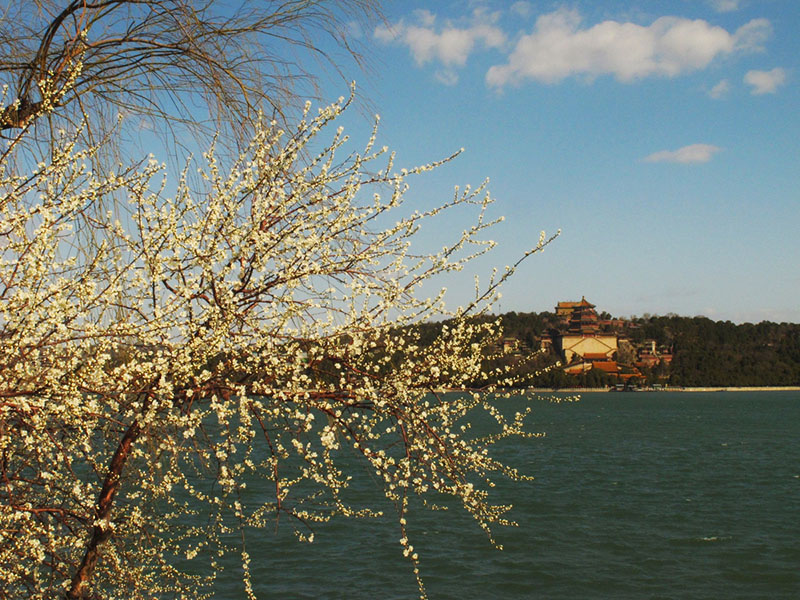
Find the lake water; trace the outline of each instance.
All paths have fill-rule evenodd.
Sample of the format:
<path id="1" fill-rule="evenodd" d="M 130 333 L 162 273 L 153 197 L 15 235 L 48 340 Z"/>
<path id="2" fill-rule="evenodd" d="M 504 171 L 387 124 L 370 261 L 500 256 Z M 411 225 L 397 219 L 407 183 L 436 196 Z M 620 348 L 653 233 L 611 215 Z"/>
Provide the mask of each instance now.
<path id="1" fill-rule="evenodd" d="M 511 515 L 521 527 L 498 530 L 497 537 L 505 550 L 496 551 L 470 518 L 456 512 L 418 514 L 412 542 L 420 555 L 422 573 L 431 599 L 627 599 L 800 599 L 800 392 L 751 392 L 695 393 L 585 393 L 580 402 L 555 404 L 537 401 L 533 420 L 534 428 L 547 434 L 545 438 L 507 444 L 498 450 L 508 463 L 537 478 L 533 481 L 498 486 L 496 498 L 515 504 Z M 313 544 L 299 544 L 284 530 L 253 533 L 248 540 L 256 591 L 260 598 L 315 599 L 393 599 L 418 597 L 414 577 L 398 546 L 399 527 L 388 520 L 340 521 L 318 529 Z M 245 597 L 234 566 L 219 578 L 216 597 L 237 600 Z"/>

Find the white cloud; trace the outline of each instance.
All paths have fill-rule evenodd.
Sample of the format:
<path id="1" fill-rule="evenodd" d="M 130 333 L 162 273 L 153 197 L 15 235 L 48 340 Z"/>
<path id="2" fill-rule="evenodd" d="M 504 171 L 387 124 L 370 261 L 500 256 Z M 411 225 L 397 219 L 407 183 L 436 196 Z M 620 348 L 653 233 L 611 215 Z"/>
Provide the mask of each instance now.
<path id="1" fill-rule="evenodd" d="M 730 12 L 735 11 L 740 9 L 741 0 L 711 0 L 710 3 L 714 9 L 720 12 Z"/>
<path id="2" fill-rule="evenodd" d="M 722 150 L 720 147 L 708 144 L 692 144 L 673 151 L 667 150 L 656 152 L 644 158 L 644 162 L 665 162 L 687 164 L 706 163 L 718 152 Z"/>
<path id="3" fill-rule="evenodd" d="M 523 18 L 528 17 L 533 13 L 533 7 L 531 3 L 526 1 L 518 1 L 513 3 L 509 10 L 513 13 Z"/>
<path id="4" fill-rule="evenodd" d="M 747 72 L 744 77 L 744 82 L 753 87 L 750 94 L 759 95 L 770 93 L 775 93 L 778 87 L 785 83 L 786 79 L 786 71 L 782 68 L 775 68 L 769 71 L 752 70 Z"/>
<path id="5" fill-rule="evenodd" d="M 436 80 L 445 85 L 450 86 L 454 85 L 458 82 L 459 78 L 458 73 L 453 70 L 448 69 L 442 70 L 436 72 L 434 76 Z"/>
<path id="6" fill-rule="evenodd" d="M 769 38 L 772 33 L 772 26 L 768 19 L 760 18 L 749 21 L 749 22 L 738 28 L 734 36 L 735 42 L 735 50 L 744 51 L 764 51 L 763 44 Z"/>
<path id="7" fill-rule="evenodd" d="M 347 35 L 349 39 L 362 39 L 364 36 L 364 32 L 361 24 L 357 21 L 352 20 L 346 23 Z"/>
<path id="8" fill-rule="evenodd" d="M 730 89 L 730 85 L 728 79 L 723 79 L 714 86 L 709 92 L 709 96 L 712 98 L 717 99 L 721 98 L 727 94 Z"/>
<path id="9" fill-rule="evenodd" d="M 629 22 L 606 21 L 587 28 L 581 28 L 581 15 L 575 10 L 562 9 L 539 17 L 531 34 L 523 35 L 518 41 L 506 64 L 491 67 L 486 76 L 487 84 L 498 88 L 528 79 L 554 84 L 570 76 L 581 75 L 590 78 L 602 75 L 612 75 L 622 82 L 630 82 L 647 76 L 673 76 L 707 67 L 715 58 L 738 51 L 759 49 L 761 44 L 770 34 L 770 23 L 765 19 L 752 20 L 733 33 L 702 20 L 692 20 L 676 17 L 661 17 L 647 27 Z"/>
<path id="10" fill-rule="evenodd" d="M 377 27 L 374 34 L 377 39 L 385 43 L 398 43 L 408 47 L 416 63 L 420 66 L 432 61 L 437 61 L 450 68 L 464 65 L 477 44 L 490 48 L 497 48 L 506 44 L 506 35 L 501 29 L 491 23 L 491 18 L 479 10 L 474 13 L 472 24 L 461 28 L 449 22 L 437 30 L 435 26 L 436 18 L 429 10 L 415 11 L 416 24 L 407 24 L 403 21 L 389 27 L 385 26 Z"/>
<path id="11" fill-rule="evenodd" d="M 433 27 L 436 19 L 436 15 L 430 11 L 426 9 L 417 9 L 412 12 L 419 21 L 422 26 L 427 27 Z"/>

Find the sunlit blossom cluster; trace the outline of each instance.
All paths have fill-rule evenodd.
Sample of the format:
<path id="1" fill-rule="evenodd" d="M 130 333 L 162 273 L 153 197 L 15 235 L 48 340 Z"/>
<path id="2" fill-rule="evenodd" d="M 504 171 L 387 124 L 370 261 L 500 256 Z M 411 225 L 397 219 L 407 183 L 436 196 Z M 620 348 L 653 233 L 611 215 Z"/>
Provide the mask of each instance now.
<path id="1" fill-rule="evenodd" d="M 406 521 L 414 507 L 460 505 L 493 537 L 492 526 L 507 523 L 508 506 L 493 504 L 489 494 L 495 476 L 518 479 L 524 476 L 492 457 L 491 444 L 509 436 L 528 437 L 524 411 L 509 415 L 487 397 L 514 383 L 512 376 L 485 366 L 501 350 L 499 326 L 487 316 L 502 284 L 519 263 L 494 274 L 462 309 L 448 313 L 441 294 L 429 298 L 418 294 L 423 282 L 461 268 L 494 245 L 483 236 L 496 221 L 485 217 L 491 199 L 484 186 L 462 189 L 437 208 L 415 213 L 404 204 L 409 179 L 442 163 L 397 171 L 392 152 L 376 145 L 377 125 L 362 151 L 356 153 L 336 121 L 349 102 L 341 100 L 315 112 L 309 104 L 296 130 L 283 130 L 265 118 L 253 132 L 250 144 L 235 157 L 213 147 L 168 185 L 166 167 L 154 159 L 104 172 L 88 167 L 99 148 L 82 146 L 77 130 L 56 138 L 50 158 L 23 170 L 15 140 L 8 142 L 0 163 L 0 588 L 11 597 L 209 597 L 222 554 L 240 555 L 246 596 L 255 598 L 246 532 L 280 523 L 295 530 L 300 541 L 313 542 L 318 525 L 335 517 L 373 517 L 385 511 L 349 500 L 350 464 L 357 458 L 374 473 L 378 498 L 394 507 L 399 543 L 425 595 L 419 569 L 425 550 L 412 545 Z M 422 224 L 462 204 L 476 206 L 476 223 L 435 255 L 416 255 L 412 243 Z M 473 432 L 469 414 L 485 410 L 496 424 L 492 432 Z M 447 318 L 433 342 L 423 342 L 416 323 Z M 258 480 L 272 492 L 257 499 L 243 492 Z M 523 259 L 550 242 L 543 236 Z M 180 566 L 202 560 L 203 570 Z"/>

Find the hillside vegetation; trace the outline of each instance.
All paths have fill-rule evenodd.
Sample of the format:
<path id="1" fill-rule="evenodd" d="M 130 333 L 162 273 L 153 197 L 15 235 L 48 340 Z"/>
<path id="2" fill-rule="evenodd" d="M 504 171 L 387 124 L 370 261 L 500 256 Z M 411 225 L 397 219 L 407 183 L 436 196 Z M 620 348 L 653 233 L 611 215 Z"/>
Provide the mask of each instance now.
<path id="1" fill-rule="evenodd" d="M 800 324 L 770 322 L 735 324 L 729 321 L 714 321 L 705 317 L 657 316 L 636 317 L 629 319 L 611 319 L 604 313 L 603 318 L 612 323 L 603 326 L 604 331 L 616 333 L 621 341 L 617 359 L 621 365 L 634 368 L 640 351 L 654 342 L 656 347 L 670 352 L 672 359 L 651 367 L 637 367 L 642 376 L 631 379 L 634 384 L 658 384 L 676 386 L 800 386 Z M 579 375 L 568 375 L 556 364 L 561 359 L 554 350 L 540 350 L 542 338 L 564 330 L 564 322 L 551 312 L 527 313 L 510 312 L 500 316 L 505 338 L 518 346 L 508 351 L 502 361 L 516 372 L 525 374 L 519 385 L 542 387 L 603 387 L 619 383 L 615 377 L 596 370 Z"/>

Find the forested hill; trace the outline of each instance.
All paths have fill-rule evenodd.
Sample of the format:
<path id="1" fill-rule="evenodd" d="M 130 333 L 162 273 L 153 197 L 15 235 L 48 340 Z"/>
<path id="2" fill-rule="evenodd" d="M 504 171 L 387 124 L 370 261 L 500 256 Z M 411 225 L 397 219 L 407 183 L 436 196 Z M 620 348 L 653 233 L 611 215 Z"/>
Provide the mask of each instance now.
<path id="1" fill-rule="evenodd" d="M 629 336 L 632 341 L 655 339 L 658 345 L 673 345 L 674 357 L 668 371 L 669 381 L 673 385 L 696 386 L 733 386 L 800 385 L 800 324 L 762 322 L 758 324 L 748 323 L 737 325 L 729 321 L 713 321 L 704 317 L 685 317 L 667 316 L 636 320 L 641 326 L 630 331 Z"/>
<path id="2" fill-rule="evenodd" d="M 608 333 L 614 333 L 630 343 L 621 343 L 617 359 L 622 363 L 636 363 L 638 351 L 655 343 L 656 347 L 671 354 L 671 360 L 651 367 L 639 367 L 644 382 L 684 386 L 777 386 L 800 385 L 800 324 L 763 322 L 758 324 L 747 323 L 738 325 L 728 321 L 715 321 L 704 317 L 656 316 L 627 319 L 614 319 L 603 313 L 602 329 Z M 553 313 L 512 313 L 501 315 L 505 337 L 519 340 L 522 354 L 540 348 L 542 337 L 562 329 L 564 325 Z M 594 386 L 614 383 L 602 373 L 592 372 L 577 376 L 568 376 L 555 369 L 546 374 L 530 378 L 527 384 L 565 386 L 571 383 Z M 559 358 L 552 353 L 536 363 L 554 362 Z"/>

